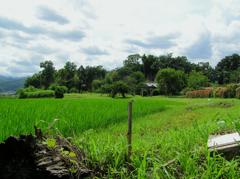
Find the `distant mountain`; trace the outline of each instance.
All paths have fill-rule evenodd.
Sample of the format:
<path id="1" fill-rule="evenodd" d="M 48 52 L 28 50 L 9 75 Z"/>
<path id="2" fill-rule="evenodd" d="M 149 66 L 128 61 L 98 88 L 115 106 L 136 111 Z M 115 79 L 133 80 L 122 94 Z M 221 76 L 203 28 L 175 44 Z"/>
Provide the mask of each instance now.
<path id="1" fill-rule="evenodd" d="M 26 78 L 11 77 L 1 76 L 0 77 L 0 93 L 14 92 L 15 91 L 19 88 L 23 87 L 24 85 L 25 80 Z"/>

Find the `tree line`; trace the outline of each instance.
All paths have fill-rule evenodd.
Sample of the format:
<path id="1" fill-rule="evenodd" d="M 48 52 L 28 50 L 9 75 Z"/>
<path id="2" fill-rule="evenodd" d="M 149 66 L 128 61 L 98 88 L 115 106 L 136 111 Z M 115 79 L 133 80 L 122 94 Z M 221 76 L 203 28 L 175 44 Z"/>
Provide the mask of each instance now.
<path id="1" fill-rule="evenodd" d="M 105 93 L 109 93 L 114 97 L 117 93 L 121 93 L 125 97 L 125 93 L 138 94 L 142 94 L 146 81 L 154 81 L 158 83 L 158 89 L 159 94 L 173 95 L 178 94 L 185 89 L 197 89 L 215 84 L 224 85 L 222 84 L 236 83 L 240 83 L 240 57 L 238 54 L 234 54 L 221 59 L 214 69 L 208 62 L 191 63 L 185 56 L 179 56 L 175 57 L 171 54 L 157 56 L 151 55 L 144 55 L 134 54 L 127 57 L 127 59 L 123 61 L 123 66 L 112 70 L 108 71 L 101 66 L 88 66 L 84 67 L 82 66 L 78 67 L 75 63 L 68 61 L 63 68 L 56 70 L 52 61 L 45 61 L 40 64 L 41 71 L 26 79 L 25 83 L 25 87 L 33 86 L 34 88 L 48 89 L 54 85 L 65 86 L 68 92 L 77 92 L 92 91 Z"/>

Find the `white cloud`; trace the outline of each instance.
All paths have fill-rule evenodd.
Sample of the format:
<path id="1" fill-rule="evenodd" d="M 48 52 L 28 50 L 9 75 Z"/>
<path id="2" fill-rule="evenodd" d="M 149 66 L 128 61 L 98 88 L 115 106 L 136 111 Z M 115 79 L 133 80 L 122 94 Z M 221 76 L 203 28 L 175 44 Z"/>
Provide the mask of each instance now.
<path id="1" fill-rule="evenodd" d="M 68 24 L 69 22 L 69 20 L 63 16 L 61 15 L 56 11 L 52 9 L 50 9 L 47 7 L 41 6 L 43 7 L 39 7 L 38 17 L 43 20 L 51 22 L 54 22 L 60 24 Z"/>
<path id="2" fill-rule="evenodd" d="M 239 0 L 205 0 L 201 1 L 197 0 L 129 0 L 106 0 L 102 1 L 96 0 L 24 0 L 20 1 L 8 0 L 9 1 L 0 0 L 1 4 L 0 9 L 0 74 L 11 75 L 28 75 L 39 69 L 37 66 L 41 60 L 49 59 L 54 61 L 57 68 L 62 67 L 66 60 L 70 60 L 79 65 L 102 65 L 109 69 L 114 68 L 121 65 L 123 60 L 131 53 L 151 53 L 156 54 L 173 52 L 176 55 L 186 55 L 193 61 L 197 59 L 209 60 L 213 66 L 224 56 L 240 52 L 240 35 L 239 31 L 240 23 L 240 9 Z"/>

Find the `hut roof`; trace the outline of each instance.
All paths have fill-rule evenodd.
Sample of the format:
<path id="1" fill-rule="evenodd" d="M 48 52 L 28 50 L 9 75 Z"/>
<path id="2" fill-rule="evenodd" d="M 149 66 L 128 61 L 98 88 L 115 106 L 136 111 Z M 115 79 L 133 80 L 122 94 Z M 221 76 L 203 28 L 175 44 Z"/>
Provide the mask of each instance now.
<path id="1" fill-rule="evenodd" d="M 145 83 L 147 87 L 155 87 L 156 88 L 157 87 L 157 83 L 153 82 L 147 82 Z"/>

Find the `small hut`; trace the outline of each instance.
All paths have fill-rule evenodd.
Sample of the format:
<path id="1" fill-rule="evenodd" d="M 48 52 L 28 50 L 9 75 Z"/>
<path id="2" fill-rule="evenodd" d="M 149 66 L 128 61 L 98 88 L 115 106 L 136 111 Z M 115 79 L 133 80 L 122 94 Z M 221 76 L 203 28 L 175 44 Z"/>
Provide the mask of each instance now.
<path id="1" fill-rule="evenodd" d="M 153 82 L 146 82 L 142 88 L 141 92 L 142 96 L 147 96 L 145 95 L 150 96 L 153 96 L 153 92 L 157 87 L 157 83 Z M 145 94 L 144 93 L 145 91 Z"/>

